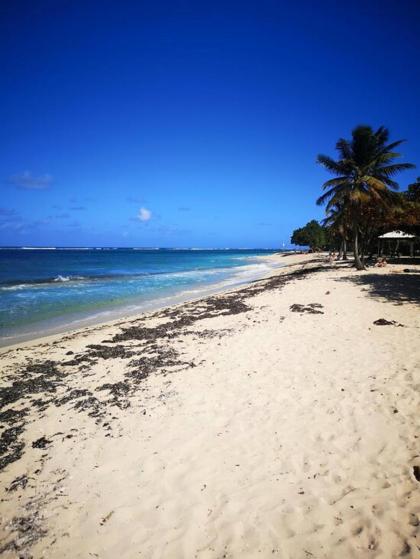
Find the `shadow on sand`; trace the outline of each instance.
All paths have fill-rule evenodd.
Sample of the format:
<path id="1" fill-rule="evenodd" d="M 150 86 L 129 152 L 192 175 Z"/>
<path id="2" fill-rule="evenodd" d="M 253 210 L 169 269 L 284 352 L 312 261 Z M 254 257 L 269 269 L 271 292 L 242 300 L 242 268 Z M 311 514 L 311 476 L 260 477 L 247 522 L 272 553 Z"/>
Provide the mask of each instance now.
<path id="1" fill-rule="evenodd" d="M 390 264 L 396 264 L 409 266 L 413 266 L 418 268 L 418 272 L 420 272 L 420 258 L 418 257 L 413 257 L 403 256 L 398 258 L 390 257 L 385 256 Z"/>
<path id="2" fill-rule="evenodd" d="M 367 288 L 369 295 L 377 299 L 385 299 L 395 304 L 400 305 L 408 302 L 420 305 L 420 274 L 416 273 L 392 273 L 380 274 L 369 273 L 361 275 L 339 279 L 337 281 L 351 282 Z"/>

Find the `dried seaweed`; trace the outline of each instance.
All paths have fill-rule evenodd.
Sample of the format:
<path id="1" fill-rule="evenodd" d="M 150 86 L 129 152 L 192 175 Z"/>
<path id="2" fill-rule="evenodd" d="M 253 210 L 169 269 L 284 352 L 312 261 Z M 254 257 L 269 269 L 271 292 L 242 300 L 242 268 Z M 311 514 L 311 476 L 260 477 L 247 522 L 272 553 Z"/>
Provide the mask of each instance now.
<path id="1" fill-rule="evenodd" d="M 373 324 L 379 326 L 384 326 L 388 325 L 400 327 L 404 327 L 404 325 L 393 320 L 389 321 L 383 318 L 381 318 L 374 321 Z"/>
<path id="2" fill-rule="evenodd" d="M 319 309 L 324 307 L 321 304 L 317 303 L 312 303 L 310 304 L 305 305 L 299 304 L 293 304 L 289 307 L 292 312 L 314 314 L 323 314 L 325 313 Z"/>

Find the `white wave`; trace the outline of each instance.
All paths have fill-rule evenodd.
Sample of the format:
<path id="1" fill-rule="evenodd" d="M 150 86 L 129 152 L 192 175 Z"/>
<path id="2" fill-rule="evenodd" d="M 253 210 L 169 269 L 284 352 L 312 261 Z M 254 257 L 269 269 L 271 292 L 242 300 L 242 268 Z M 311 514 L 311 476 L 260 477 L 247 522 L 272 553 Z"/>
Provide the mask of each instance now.
<path id="1" fill-rule="evenodd" d="M 15 291 L 23 289 L 32 287 L 33 286 L 32 284 L 28 284 L 22 283 L 23 284 L 19 284 L 10 286 L 4 286 L 0 287 L 0 291 Z"/>
<path id="2" fill-rule="evenodd" d="M 56 247 L 27 247 L 23 246 L 25 247 L 20 247 L 21 250 L 56 250 Z"/>
<path id="3" fill-rule="evenodd" d="M 67 282 L 71 280 L 71 277 L 69 276 L 65 276 L 59 275 L 52 281 L 57 282 Z"/>
<path id="4" fill-rule="evenodd" d="M 204 283 L 196 285 L 185 285 L 186 289 L 179 289 L 179 285 L 174 284 L 170 293 L 166 292 L 159 297 L 156 293 L 149 299 L 123 305 L 118 308 L 96 310 L 93 314 L 90 310 L 88 315 L 67 315 L 66 321 L 61 322 L 60 317 L 46 322 L 42 325 L 38 324 L 36 328 L 36 333 L 29 331 L 3 336 L 0 340 L 0 345 L 5 345 L 5 341 L 10 344 L 12 340 L 27 339 L 62 331 L 67 331 L 71 328 L 82 327 L 120 318 L 128 318 L 139 313 L 153 311 L 168 306 L 199 299 L 208 295 L 219 293 L 225 290 L 248 283 L 266 276 L 273 270 L 284 265 L 275 264 L 271 261 L 263 262 L 228 268 L 214 268 L 210 270 L 193 270 L 179 273 L 184 275 L 188 274 L 192 280 L 191 274 L 201 274 L 209 276 L 221 272 L 226 276 L 222 279 L 215 277 Z M 17 286 L 7 286 L 6 289 L 22 289 L 33 285 L 21 284 Z M 35 298 L 39 296 L 35 292 L 31 295 Z M 85 287 L 81 293 L 86 293 Z"/>
<path id="5" fill-rule="evenodd" d="M 162 250 L 158 247 L 135 247 L 131 250 L 148 251 L 157 251 Z"/>
<path id="6" fill-rule="evenodd" d="M 58 283 L 62 282 L 66 283 L 65 282 L 81 280 L 87 279 L 83 276 L 67 276 L 59 275 L 53 279 L 53 282 Z M 48 281 L 44 283 L 49 283 Z"/>

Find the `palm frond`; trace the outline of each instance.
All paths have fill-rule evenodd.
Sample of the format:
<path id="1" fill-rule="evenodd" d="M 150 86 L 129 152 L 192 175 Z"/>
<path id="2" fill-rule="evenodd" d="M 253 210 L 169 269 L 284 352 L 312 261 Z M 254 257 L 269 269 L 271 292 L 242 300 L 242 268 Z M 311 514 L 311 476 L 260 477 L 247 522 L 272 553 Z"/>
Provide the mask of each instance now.
<path id="1" fill-rule="evenodd" d="M 389 138 L 389 131 L 386 127 L 382 126 L 380 126 L 377 130 L 374 135 L 377 143 L 379 145 L 385 145 Z"/>
<path id="2" fill-rule="evenodd" d="M 349 141 L 342 138 L 341 138 L 337 141 L 336 146 L 336 148 L 339 153 L 342 160 L 350 160 L 352 156 L 352 154 L 351 145 Z"/>
<path id="3" fill-rule="evenodd" d="M 397 152 L 389 152 L 383 151 L 385 152 L 380 153 L 376 160 L 379 164 L 388 162 L 386 161 L 391 161 L 400 157 L 401 157 L 401 154 Z"/>
<path id="4" fill-rule="evenodd" d="M 322 185 L 322 189 L 324 189 L 328 188 L 342 185 L 344 183 L 348 183 L 348 179 L 346 176 L 342 176 L 337 178 L 331 179 L 327 181 Z"/>
<path id="5" fill-rule="evenodd" d="M 338 204 L 345 196 L 349 186 L 349 182 L 343 182 L 338 186 L 332 187 L 326 192 L 322 195 L 316 201 L 317 205 L 322 205 L 329 201 L 333 196 L 336 201 L 335 203 Z"/>
<path id="6" fill-rule="evenodd" d="M 342 175 L 343 173 L 343 163 L 339 161 L 338 162 L 326 155 L 320 154 L 317 158 L 317 162 L 327 169 L 328 171 L 338 175 Z"/>
<path id="7" fill-rule="evenodd" d="M 334 189 L 330 189 L 330 190 L 321 195 L 316 201 L 316 204 L 320 206 L 323 205 L 334 195 L 335 191 Z"/>
<path id="8" fill-rule="evenodd" d="M 382 165 L 379 169 L 379 172 L 385 176 L 391 177 L 400 172 L 404 170 L 412 169 L 415 168 L 415 165 L 410 163 L 398 163 L 390 165 L 389 165 L 382 167 Z"/>
<path id="9" fill-rule="evenodd" d="M 346 192 L 341 192 L 339 193 L 335 193 L 326 204 L 326 212 L 332 211 L 331 210 L 331 209 L 340 204 L 341 204 L 347 208 L 349 196 Z"/>
<path id="10" fill-rule="evenodd" d="M 384 151 L 390 151 L 394 150 L 395 147 L 397 147 L 406 141 L 405 139 L 401 139 L 403 140 L 399 140 L 387 145 L 387 146 L 384 147 Z"/>
<path id="11" fill-rule="evenodd" d="M 387 190 L 387 185 L 382 181 L 376 177 L 370 176 L 365 176 L 363 177 L 362 178 L 363 182 L 370 186 L 371 187 L 370 191 L 377 191 L 382 192 Z"/>
<path id="12" fill-rule="evenodd" d="M 390 188 L 395 191 L 399 190 L 399 184 L 395 181 L 388 177 L 384 176 L 380 176 L 380 179 Z"/>

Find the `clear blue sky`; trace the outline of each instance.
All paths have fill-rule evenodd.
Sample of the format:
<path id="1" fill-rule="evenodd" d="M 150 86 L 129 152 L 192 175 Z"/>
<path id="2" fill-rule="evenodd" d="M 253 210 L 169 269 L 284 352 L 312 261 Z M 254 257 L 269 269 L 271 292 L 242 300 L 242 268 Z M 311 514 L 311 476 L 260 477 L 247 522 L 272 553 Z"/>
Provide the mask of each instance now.
<path id="1" fill-rule="evenodd" d="M 0 90 L 0 174 L 2 194 L 0 214 L 0 245 L 47 245 L 276 247 L 289 242 L 291 231 L 312 218 L 322 218 L 323 210 L 314 204 L 326 175 L 314 162 L 319 152 L 333 154 L 337 137 L 348 136 L 355 125 L 363 123 L 390 127 L 392 139 L 407 138 L 402 150 L 406 160 L 420 165 L 420 35 L 419 31 L 420 7 L 419 1 L 296 1 L 212 2 L 73 0 L 2 0 L 0 8 L 0 28 L 2 83 Z M 400 176 L 402 190 L 420 173 L 418 169 Z"/>

